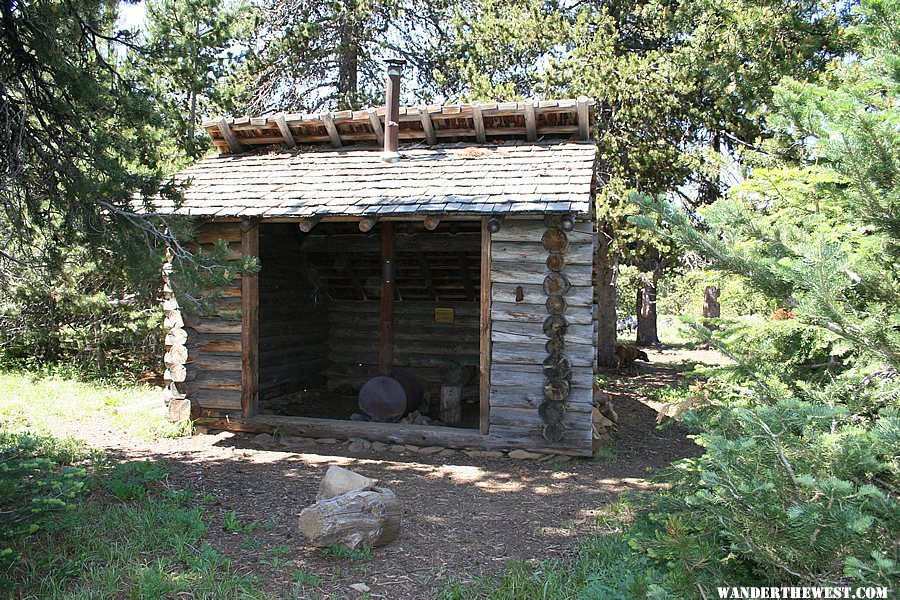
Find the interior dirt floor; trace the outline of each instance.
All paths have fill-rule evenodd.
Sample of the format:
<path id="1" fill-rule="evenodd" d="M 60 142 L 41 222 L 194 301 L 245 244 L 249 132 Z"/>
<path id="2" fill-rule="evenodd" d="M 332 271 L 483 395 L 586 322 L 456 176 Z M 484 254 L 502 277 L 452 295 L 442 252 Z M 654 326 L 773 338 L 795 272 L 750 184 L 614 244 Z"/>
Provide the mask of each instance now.
<path id="1" fill-rule="evenodd" d="M 649 349 L 650 364 L 640 363 L 634 376 L 605 375 L 620 420 L 611 445 L 595 459 L 531 461 L 473 458 L 459 451 L 449 456 L 424 456 L 413 451 L 351 454 L 346 443 L 293 438 L 282 444 L 258 445 L 251 435 L 218 432 L 177 439 L 145 440 L 130 438 L 100 422 L 80 424 L 69 432 L 123 460 L 154 459 L 166 461 L 173 470 L 165 482 L 174 489 L 187 488 L 206 498 L 210 543 L 230 557 L 236 569 L 261 576 L 264 590 L 278 597 L 361 597 L 350 585 L 364 582 L 372 598 L 417 599 L 434 597 L 449 575 L 458 580 L 498 573 L 507 559 L 534 561 L 570 556 L 582 536 L 616 529 L 616 522 L 603 512 L 622 492 L 649 489 L 648 471 L 700 452 L 680 426 L 657 428 L 657 412 L 648 398 L 653 389 L 681 383 L 684 361 L 717 364 L 725 361 L 715 352 L 672 349 Z M 331 464 L 353 469 L 394 490 L 403 507 L 400 536 L 388 546 L 374 549 L 372 559 L 361 561 L 323 554 L 322 550 L 308 546 L 297 530 L 297 514 L 314 501 L 321 476 Z M 225 515 L 234 512 L 241 523 L 259 522 L 251 532 L 233 533 L 221 527 Z M 295 589 L 290 578 L 297 569 L 319 577 L 319 585 Z M 290 547 L 290 552 L 273 562 L 273 548 Z"/>

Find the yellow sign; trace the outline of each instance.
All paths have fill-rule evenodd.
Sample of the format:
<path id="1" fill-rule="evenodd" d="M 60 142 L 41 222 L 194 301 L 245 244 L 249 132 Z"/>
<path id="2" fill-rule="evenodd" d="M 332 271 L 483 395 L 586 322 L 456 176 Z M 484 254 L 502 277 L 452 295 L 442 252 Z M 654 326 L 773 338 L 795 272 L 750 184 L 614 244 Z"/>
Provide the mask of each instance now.
<path id="1" fill-rule="evenodd" d="M 439 323 L 454 324 L 454 308 L 435 308 L 435 322 Z"/>

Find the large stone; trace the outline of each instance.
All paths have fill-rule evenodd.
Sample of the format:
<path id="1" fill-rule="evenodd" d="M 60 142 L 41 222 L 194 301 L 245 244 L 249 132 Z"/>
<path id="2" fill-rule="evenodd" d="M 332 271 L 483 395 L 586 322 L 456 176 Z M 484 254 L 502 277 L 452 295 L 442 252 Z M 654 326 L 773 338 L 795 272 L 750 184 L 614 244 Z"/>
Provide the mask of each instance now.
<path id="1" fill-rule="evenodd" d="M 508 457 L 511 458 L 521 460 L 536 460 L 542 458 L 544 455 L 540 453 L 529 452 L 529 451 L 518 449 L 512 451 L 508 453 Z"/>
<path id="2" fill-rule="evenodd" d="M 471 458 L 503 458 L 504 456 L 503 452 L 498 451 L 478 450 L 469 450 L 464 453 Z"/>
<path id="3" fill-rule="evenodd" d="M 378 452 L 383 452 L 388 451 L 389 447 L 386 443 L 375 441 L 377 442 L 373 442 L 371 447 L 373 451 Z"/>
<path id="4" fill-rule="evenodd" d="M 393 492 L 386 488 L 373 488 L 368 490 L 357 490 L 319 501 L 303 510 L 299 517 L 299 530 L 314 547 L 327 547 L 336 544 L 352 550 L 367 546 L 374 547 L 386 545 L 396 538 L 399 531 L 401 511 L 400 504 Z"/>
<path id="5" fill-rule="evenodd" d="M 420 448 L 417 452 L 422 455 L 429 456 L 441 452 L 445 448 L 441 446 L 429 446 L 427 447 Z"/>
<path id="6" fill-rule="evenodd" d="M 374 480 L 338 466 L 330 466 L 320 484 L 317 496 L 317 501 L 329 499 L 339 495 L 354 491 L 369 489 L 374 486 Z"/>
<path id="7" fill-rule="evenodd" d="M 261 433 L 253 437 L 253 444 L 264 445 L 273 444 L 274 440 L 273 436 L 267 433 Z"/>

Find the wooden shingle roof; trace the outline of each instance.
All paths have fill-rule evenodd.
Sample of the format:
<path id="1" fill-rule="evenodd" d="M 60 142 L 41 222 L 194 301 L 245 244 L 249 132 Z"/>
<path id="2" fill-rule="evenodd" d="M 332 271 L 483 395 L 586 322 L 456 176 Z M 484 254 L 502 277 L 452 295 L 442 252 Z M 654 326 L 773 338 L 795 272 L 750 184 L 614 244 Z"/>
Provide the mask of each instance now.
<path id="1" fill-rule="evenodd" d="M 400 217 L 423 213 L 465 215 L 570 213 L 589 215 L 596 150 L 594 143 L 575 141 L 544 143 L 509 141 L 497 144 L 475 146 L 463 143 L 446 145 L 401 147 L 402 160 L 393 164 L 383 162 L 381 148 L 279 150 L 268 153 L 225 155 L 204 159 L 175 176 L 175 182 L 184 185 L 184 199 L 180 205 L 164 204 L 155 206 L 157 213 L 220 217 L 240 217 L 295 218 L 374 215 Z"/>

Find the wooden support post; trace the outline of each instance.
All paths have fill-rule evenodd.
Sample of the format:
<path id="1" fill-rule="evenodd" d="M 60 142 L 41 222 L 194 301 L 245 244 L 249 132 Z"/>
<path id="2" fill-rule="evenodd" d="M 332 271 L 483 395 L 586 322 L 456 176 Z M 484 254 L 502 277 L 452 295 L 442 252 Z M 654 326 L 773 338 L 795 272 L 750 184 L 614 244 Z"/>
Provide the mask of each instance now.
<path id="1" fill-rule="evenodd" d="M 427 106 L 419 106 L 421 121 L 424 133 L 425 133 L 428 144 L 433 145 L 437 144 L 437 139 L 430 114 Z"/>
<path id="2" fill-rule="evenodd" d="M 275 117 L 275 121 L 287 147 L 292 148 L 296 147 L 296 143 L 288 125 L 284 113 L 278 113 Z"/>
<path id="3" fill-rule="evenodd" d="M 229 149 L 232 153 L 240 153 L 245 151 L 244 147 L 238 140 L 233 131 L 231 130 L 226 118 L 222 117 L 217 122 L 217 126 L 223 137 L 228 145 Z"/>
<path id="4" fill-rule="evenodd" d="M 589 108 L 589 98 L 581 96 L 577 99 L 576 104 L 578 123 L 578 128 L 581 139 L 586 140 L 590 140 L 590 126 L 589 117 L 590 113 Z"/>
<path id="5" fill-rule="evenodd" d="M 476 134 L 477 143 L 486 143 L 486 137 L 485 128 L 481 106 L 477 103 L 472 103 L 473 123 Z"/>
<path id="6" fill-rule="evenodd" d="M 259 367 L 258 352 L 259 330 L 259 273 L 245 274 L 241 275 L 241 302 L 242 310 L 241 333 L 241 348 L 242 394 L 241 398 L 242 416 L 253 417 L 258 413 L 259 395 L 259 382 L 258 377 Z M 259 220 L 244 218 L 241 222 L 241 252 L 243 258 L 259 256 Z"/>
<path id="7" fill-rule="evenodd" d="M 330 138 L 332 146 L 338 148 L 342 147 L 342 143 L 340 135 L 335 123 L 332 113 L 328 112 L 321 115 L 326 129 Z"/>
<path id="8" fill-rule="evenodd" d="M 491 281 L 490 277 L 491 267 L 491 236 L 488 230 L 488 219 L 483 217 L 481 231 L 480 304 L 480 360 L 479 364 L 480 372 L 480 394 L 479 426 L 481 434 L 485 435 L 489 434 L 490 418 L 490 377 L 491 355 Z"/>
<path id="9" fill-rule="evenodd" d="M 361 232 L 365 233 L 371 230 L 375 225 L 378 220 L 374 217 L 365 217 L 359 221 L 358 227 Z"/>
<path id="10" fill-rule="evenodd" d="M 524 121 L 525 121 L 527 141 L 534 142 L 537 138 L 537 124 L 535 108 L 535 103 L 530 101 L 525 103 Z"/>
<path id="11" fill-rule="evenodd" d="M 372 128 L 379 146 L 383 146 L 384 142 L 384 130 L 380 119 L 375 108 L 369 108 L 367 111 Z"/>
<path id="12" fill-rule="evenodd" d="M 433 299 L 437 301 L 439 299 L 431 274 L 429 266 L 423 252 L 417 252 L 417 257 L 423 279 L 429 292 L 433 297 Z"/>
<path id="13" fill-rule="evenodd" d="M 320 222 L 322 217 L 310 217 L 302 220 L 299 224 L 299 229 L 304 233 L 308 233 Z"/>
<path id="14" fill-rule="evenodd" d="M 467 254 L 464 252 L 458 252 L 458 262 L 461 273 L 463 283 L 467 302 L 475 302 L 472 278 L 469 269 Z"/>
<path id="15" fill-rule="evenodd" d="M 437 228 L 441 221 L 441 217 L 437 216 L 430 215 L 425 217 L 424 222 L 424 227 L 429 231 L 433 231 Z"/>

